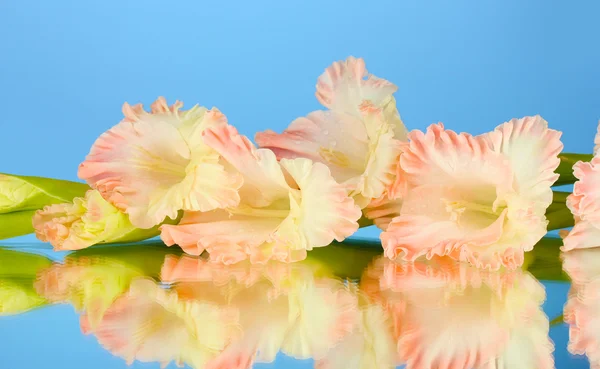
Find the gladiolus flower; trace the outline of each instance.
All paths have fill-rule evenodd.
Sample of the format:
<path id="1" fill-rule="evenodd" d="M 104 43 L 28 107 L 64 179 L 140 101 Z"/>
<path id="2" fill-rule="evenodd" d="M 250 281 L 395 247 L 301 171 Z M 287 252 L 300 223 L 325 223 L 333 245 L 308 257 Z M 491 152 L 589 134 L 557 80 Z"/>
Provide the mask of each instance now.
<path id="1" fill-rule="evenodd" d="M 106 201 L 97 190 L 89 190 L 83 198 L 75 198 L 72 203 L 56 204 L 47 206 L 37 212 L 33 217 L 33 223 L 37 237 L 42 241 L 51 243 L 55 250 L 79 250 L 99 243 L 128 242 L 143 240 L 158 235 L 158 229 L 140 230 L 133 226 L 129 220 L 128 216 Z"/>
<path id="2" fill-rule="evenodd" d="M 395 85 L 368 73 L 363 59 L 349 57 L 346 61 L 334 62 L 318 79 L 316 97 L 329 111 L 314 111 L 307 116 L 296 119 L 283 133 L 278 134 L 270 130 L 257 134 L 255 138 L 259 146 L 273 150 L 279 159 L 304 157 L 327 165 L 336 181 L 344 185 L 360 207 L 364 208 L 372 199 L 382 196 L 394 180 L 395 172 L 394 168 L 400 154 L 400 141 L 406 140 L 406 130 L 396 108 L 395 98 L 391 95 L 398 89 Z"/>
<path id="3" fill-rule="evenodd" d="M 226 124 L 226 117 L 216 109 L 209 110 L 196 106 L 186 111 L 180 110 L 184 104 L 177 102 L 170 107 L 162 97 L 152 104 L 150 113 L 144 111 L 141 104 L 131 106 L 126 103 L 123 107 L 125 119 L 105 133 L 96 141 L 85 161 L 80 165 L 79 176 L 100 192 L 105 199 L 128 214 L 133 225 L 140 228 L 150 228 L 162 222 L 167 217 L 175 220 L 180 210 L 193 211 L 205 211 L 237 205 L 239 201 L 238 190 L 242 183 L 240 176 L 235 173 L 228 173 L 222 164 L 220 156 L 203 142 L 202 133 L 206 128 Z"/>
<path id="4" fill-rule="evenodd" d="M 426 132 L 414 131 L 409 134 L 409 143 L 404 144 L 400 161 L 401 173 L 405 193 L 399 213 L 381 236 L 386 256 L 393 259 L 400 256 L 406 260 L 414 260 L 420 256 L 445 255 L 484 268 L 497 269 L 502 265 L 512 269 L 522 264 L 525 251 L 530 251 L 538 240 L 546 233 L 547 223 L 545 211 L 552 201 L 551 186 L 559 176 L 554 172 L 560 161 L 557 156 L 561 152 L 560 132 L 548 129 L 547 124 L 540 116 L 512 120 L 497 127 L 495 131 L 475 137 L 465 133 L 457 134 L 440 124 L 431 125 Z"/>
<path id="5" fill-rule="evenodd" d="M 575 224 L 572 230 L 561 234 L 566 235 L 563 240 L 564 244 L 563 250 L 566 251 L 581 248 L 588 248 L 600 246 L 600 155 L 599 151 L 600 143 L 600 123 L 597 130 L 599 130 L 595 138 L 596 145 L 593 159 L 589 162 L 578 161 L 573 167 L 573 174 L 579 180 L 574 184 L 573 193 L 567 197 L 567 205 L 575 217 Z"/>
<path id="6" fill-rule="evenodd" d="M 238 206 L 207 212 L 186 212 L 178 225 L 162 225 L 161 237 L 167 245 L 179 244 L 188 254 L 199 255 L 206 249 L 210 254 L 211 259 L 229 264 L 248 258 L 253 262 L 264 262 L 271 259 L 283 261 L 296 261 L 304 259 L 307 251 L 315 247 L 328 246 L 334 239 L 341 241 L 355 232 L 358 227 L 357 221 L 361 215 L 360 210 L 346 193 L 344 187 L 336 183 L 325 165 L 302 158 L 277 160 L 273 152 L 266 149 L 258 149 L 245 137 L 240 135 L 234 127 L 225 125 L 206 129 L 204 137 L 206 144 L 216 151 L 233 167 L 243 175 L 244 183 L 239 191 L 241 200 Z"/>

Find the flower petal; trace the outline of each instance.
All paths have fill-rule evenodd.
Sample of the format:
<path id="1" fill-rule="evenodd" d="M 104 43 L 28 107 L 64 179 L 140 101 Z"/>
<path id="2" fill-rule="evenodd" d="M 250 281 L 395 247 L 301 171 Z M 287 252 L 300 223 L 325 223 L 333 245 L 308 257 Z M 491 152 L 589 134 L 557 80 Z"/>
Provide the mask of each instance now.
<path id="1" fill-rule="evenodd" d="M 260 146 L 273 150 L 280 159 L 307 158 L 327 165 L 336 181 L 345 185 L 352 196 L 365 198 L 361 203 L 363 207 L 373 198 L 381 196 L 394 181 L 396 166 L 400 152 L 400 142 L 395 137 L 391 126 L 386 122 L 382 111 L 370 104 L 362 105 L 360 119 L 343 113 L 318 111 L 310 113 L 307 117 L 297 119 L 281 135 L 269 130 L 256 135 L 256 140 Z"/>
<path id="2" fill-rule="evenodd" d="M 202 146 L 201 135 L 192 133 L 194 127 L 223 123 L 213 114 L 206 113 L 206 109 L 196 108 L 187 112 L 179 112 L 177 106 L 171 110 L 165 108 L 159 101 L 153 105 L 153 115 L 143 112 L 137 107 L 123 106 L 126 119 L 105 133 L 95 142 L 86 160 L 80 165 L 79 176 L 102 193 L 106 199 L 129 214 L 133 224 L 140 228 L 149 228 L 163 221 L 165 217 L 175 219 L 179 210 L 204 211 L 235 205 L 240 201 L 237 191 L 241 184 L 241 178 L 225 171 L 218 162 L 219 158 L 216 153 L 208 154 Z"/>
<path id="3" fill-rule="evenodd" d="M 510 167 L 504 162 L 504 158 L 499 154 L 492 151 L 483 138 L 475 137 L 465 133 L 458 134 L 450 130 L 445 130 L 442 123 L 430 125 L 425 133 L 418 131 L 412 131 L 409 135 L 410 142 L 403 145 L 403 153 L 400 160 L 405 179 L 411 187 L 427 184 L 438 184 L 443 185 L 449 182 L 476 183 L 481 181 L 492 184 L 498 188 L 498 192 L 503 193 L 511 189 L 512 185 L 512 175 Z"/>
<path id="4" fill-rule="evenodd" d="M 385 231 L 394 218 L 400 215 L 400 211 L 402 204 L 402 198 L 390 200 L 387 195 L 382 195 L 381 197 L 371 201 L 368 206 L 363 209 L 363 212 L 366 218 L 371 219 L 377 227 Z"/>
<path id="5" fill-rule="evenodd" d="M 255 139 L 259 146 L 270 149 L 277 155 L 278 159 L 308 158 L 314 161 L 323 163 L 329 167 L 335 179 L 340 183 L 348 181 L 354 182 L 364 173 L 369 150 L 369 139 L 366 128 L 360 119 L 347 114 L 329 111 L 315 111 L 304 117 L 296 119 L 283 133 L 279 134 L 269 130 L 257 133 Z"/>
<path id="6" fill-rule="evenodd" d="M 540 211 L 544 211 L 552 202 L 552 192 L 551 187 L 560 175 L 553 173 L 561 162 L 557 155 L 562 151 L 563 145 L 560 140 L 561 132 L 549 129 L 546 121 L 539 116 L 514 119 L 499 126 L 492 132 L 482 135 L 490 144 L 495 152 L 503 154 L 509 161 L 514 174 L 514 187 L 517 192 L 537 203 Z"/>
<path id="7" fill-rule="evenodd" d="M 580 249 L 600 247 L 600 230 L 595 225 L 588 221 L 582 220 L 577 222 L 573 228 L 563 240 L 564 246 L 560 249 L 563 251 L 568 251 L 576 249 Z"/>
<path id="8" fill-rule="evenodd" d="M 298 185 L 301 198 L 298 203 L 293 206 L 288 220 L 294 219 L 295 230 L 281 226 L 277 233 L 276 239 L 285 239 L 289 241 L 293 239 L 302 240 L 300 245 L 296 244 L 291 248 L 310 250 L 314 247 L 328 246 L 333 240 L 341 241 L 353 234 L 358 228 L 357 222 L 361 215 L 360 209 L 346 193 L 344 187 L 335 182 L 328 168 L 320 163 L 314 163 L 307 159 L 282 159 L 281 164 Z M 291 236 L 289 232 L 297 232 L 297 236 Z"/>
<path id="9" fill-rule="evenodd" d="M 136 229 L 130 222 L 126 215 L 102 198 L 99 192 L 94 190 L 90 190 L 85 194 L 85 198 L 75 198 L 73 203 L 57 204 L 44 207 L 44 209 L 37 211 L 32 220 L 37 237 L 42 241 L 51 243 L 55 250 L 79 250 L 100 243 L 116 242 L 133 233 Z M 158 234 L 155 229 L 137 233 L 138 238 L 128 239 L 130 241 L 137 241 L 153 237 Z"/>
<path id="10" fill-rule="evenodd" d="M 316 97 L 326 107 L 332 110 L 341 112 L 354 113 L 359 116 L 358 107 L 366 100 L 372 101 L 375 105 L 382 106 L 387 103 L 392 99 L 392 94 L 397 91 L 397 87 L 388 81 L 374 76 L 368 73 L 366 67 L 364 60 L 361 58 L 350 57 L 343 61 L 334 62 L 318 79 Z"/>
<path id="11" fill-rule="evenodd" d="M 177 244 L 187 253 L 193 255 L 200 255 L 206 248 L 211 254 L 211 259 L 215 259 L 229 263 L 236 262 L 245 258 L 250 249 L 257 247 L 270 239 L 270 235 L 278 226 L 282 219 L 275 218 L 255 217 L 248 215 L 237 214 L 233 215 L 225 210 L 217 210 L 209 212 L 186 212 L 178 225 L 161 225 L 161 239 L 169 246 Z"/>
<path id="12" fill-rule="evenodd" d="M 493 151 L 484 138 L 444 130 L 442 123 L 429 127 L 426 133 L 415 131 L 409 134 L 410 142 L 404 145 L 400 162 L 406 194 L 403 199 L 400 216 L 394 219 L 381 237 L 387 257 L 394 258 L 403 253 L 404 260 L 413 260 L 421 255 L 446 255 L 486 268 L 496 269 L 503 265 L 513 268 L 522 263 L 524 251 L 529 251 L 545 231 L 546 222 L 543 216 L 532 210 L 536 206 L 530 201 L 526 201 L 514 194 L 512 170 L 502 155 Z"/>
<path id="13" fill-rule="evenodd" d="M 286 197 L 289 189 L 276 157 L 272 151 L 264 149 L 256 149 L 252 143 L 246 137 L 239 134 L 236 128 L 230 125 L 222 125 L 207 129 L 204 133 L 204 141 L 217 152 L 243 176 L 245 182 L 240 190 L 240 195 L 248 205 L 259 207 L 265 206 L 282 197 Z"/>
<path id="14" fill-rule="evenodd" d="M 574 184 L 573 193 L 567 197 L 567 205 L 574 215 L 581 218 L 590 218 L 595 221 L 600 218 L 600 157 L 594 157 L 591 162 L 577 162 L 573 167 L 574 176 L 579 180 Z"/>

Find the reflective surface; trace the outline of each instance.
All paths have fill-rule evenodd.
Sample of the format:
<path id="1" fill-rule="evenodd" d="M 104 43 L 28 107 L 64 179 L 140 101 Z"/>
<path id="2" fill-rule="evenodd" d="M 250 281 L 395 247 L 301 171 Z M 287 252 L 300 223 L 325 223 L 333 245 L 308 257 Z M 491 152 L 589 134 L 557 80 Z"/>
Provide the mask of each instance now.
<path id="1" fill-rule="evenodd" d="M 322 368 L 349 369 L 394 368 L 588 368 L 588 360 L 600 364 L 600 250 L 586 250 L 559 256 L 559 240 L 544 239 L 526 259 L 526 270 L 487 272 L 442 258 L 410 264 L 395 263 L 381 257 L 377 242 L 353 241 L 313 251 L 305 262 L 291 264 L 271 263 L 264 265 L 241 264 L 230 266 L 216 264 L 155 243 L 93 248 L 69 254 L 56 254 L 44 249 L 45 245 L 25 245 L 0 248 L 0 368 L 9 368 L 151 368 L 184 366 L 194 368 Z M 562 267 L 574 281 L 571 286 Z"/>

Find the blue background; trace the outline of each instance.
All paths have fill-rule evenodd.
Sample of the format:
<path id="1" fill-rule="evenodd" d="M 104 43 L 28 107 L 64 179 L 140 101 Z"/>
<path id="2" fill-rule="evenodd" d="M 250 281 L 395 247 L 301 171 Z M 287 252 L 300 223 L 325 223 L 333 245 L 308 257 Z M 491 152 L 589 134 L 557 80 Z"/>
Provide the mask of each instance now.
<path id="1" fill-rule="evenodd" d="M 590 152 L 600 110 L 600 56 L 598 23 L 600 12 L 600 2 L 594 1 L 385 1 L 149 1 L 48 1 L 0 0 L 0 172 L 76 179 L 77 167 L 98 135 L 120 121 L 122 102 L 150 104 L 159 95 L 184 101 L 188 107 L 196 103 L 221 109 L 242 132 L 252 137 L 255 132 L 270 128 L 280 132 L 294 119 L 320 107 L 314 96 L 315 80 L 330 63 L 351 55 L 365 57 L 370 72 L 398 84 L 397 104 L 408 129 L 421 129 L 440 120 L 455 131 L 484 132 L 513 117 L 541 114 L 553 128 L 564 131 L 563 140 L 567 151 Z M 3 368 L 33 367 L 35 363 L 57 363 L 58 368 L 88 358 L 87 368 L 125 367 L 125 363 L 107 355 L 91 355 L 87 345 L 97 345 L 93 339 L 75 339 L 76 316 L 68 309 L 55 306 L 44 318 L 70 322 L 52 327 L 30 318 L 18 324 L 36 325 L 39 335 L 31 341 L 16 339 L 2 343 Z M 377 230 L 364 230 L 361 235 L 376 236 Z M 24 333 L 32 327 L 19 325 Z M 70 356 L 60 357 L 68 347 Z"/>

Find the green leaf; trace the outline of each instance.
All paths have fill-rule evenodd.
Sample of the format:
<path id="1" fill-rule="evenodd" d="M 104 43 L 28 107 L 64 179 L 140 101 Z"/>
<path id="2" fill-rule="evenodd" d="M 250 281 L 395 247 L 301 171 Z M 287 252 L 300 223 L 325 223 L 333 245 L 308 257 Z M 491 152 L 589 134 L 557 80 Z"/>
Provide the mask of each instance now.
<path id="1" fill-rule="evenodd" d="M 61 203 L 70 202 L 76 197 L 83 197 L 86 191 L 90 189 L 88 185 L 84 183 L 39 177 L 13 175 L 0 173 L 0 213 L 8 213 L 16 211 L 37 210 L 42 208 L 47 205 Z"/>
<path id="2" fill-rule="evenodd" d="M 32 218 L 36 211 L 37 210 L 28 210 L 26 211 L 21 211 L 3 214 L 0 214 L 0 239 L 5 239 L 25 235 L 33 232 Z"/>
<path id="3" fill-rule="evenodd" d="M 557 207 L 553 207 L 554 211 L 546 213 L 546 216 L 549 222 L 547 230 L 555 230 L 574 226 L 574 218 L 570 210 L 565 205 L 561 210 Z"/>
<path id="4" fill-rule="evenodd" d="M 560 248 L 563 244 L 561 238 L 551 237 L 544 237 L 537 243 L 532 251 L 525 254 L 526 259 L 527 269 L 533 276 L 540 280 L 561 281 L 569 281 L 567 274 L 563 271 L 560 256 Z"/>

